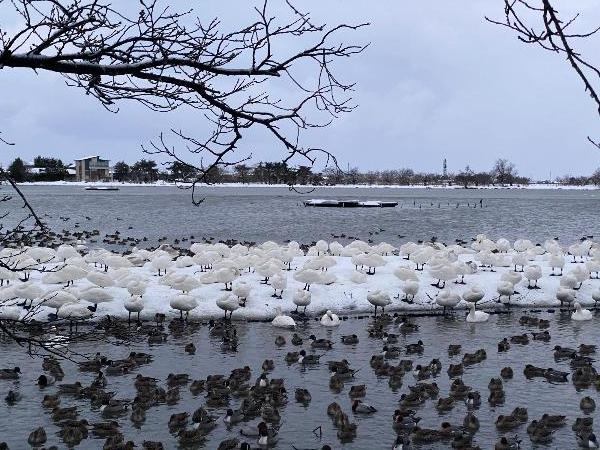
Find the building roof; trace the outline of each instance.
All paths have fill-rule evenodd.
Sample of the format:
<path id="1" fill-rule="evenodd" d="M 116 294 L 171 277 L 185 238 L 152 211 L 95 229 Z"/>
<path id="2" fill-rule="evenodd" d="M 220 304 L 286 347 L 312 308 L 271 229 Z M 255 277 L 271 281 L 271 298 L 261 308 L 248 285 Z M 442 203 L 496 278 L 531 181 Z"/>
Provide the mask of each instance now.
<path id="1" fill-rule="evenodd" d="M 76 159 L 75 160 L 75 161 L 79 161 L 89 159 L 95 158 L 102 159 L 100 156 L 96 155 L 90 155 L 92 156 L 87 156 L 82 158 Z"/>

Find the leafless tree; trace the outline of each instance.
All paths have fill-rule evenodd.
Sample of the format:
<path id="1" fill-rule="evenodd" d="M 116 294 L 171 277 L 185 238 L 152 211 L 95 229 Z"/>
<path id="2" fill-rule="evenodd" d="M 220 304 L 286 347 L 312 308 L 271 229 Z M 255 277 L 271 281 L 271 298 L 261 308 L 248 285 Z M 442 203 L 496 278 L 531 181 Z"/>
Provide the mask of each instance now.
<path id="1" fill-rule="evenodd" d="M 600 26 L 590 30 L 579 31 L 575 30 L 579 13 L 565 19 L 553 5 L 554 0 L 504 0 L 504 20 L 498 20 L 485 17 L 489 22 L 505 27 L 515 32 L 519 40 L 527 44 L 533 44 L 565 58 L 582 82 L 586 91 L 597 107 L 600 115 L 600 70 L 589 57 L 585 56 L 578 48 L 578 41 L 595 36 L 600 30 Z M 588 136 L 588 140 L 600 150 L 600 143 Z"/>
<path id="2" fill-rule="evenodd" d="M 0 25 L 0 68 L 56 72 L 65 77 L 67 84 L 81 89 L 101 102 L 108 111 L 117 112 L 120 103 L 127 100 L 137 102 L 155 111 L 172 111 L 185 106 L 199 111 L 198 129 L 210 129 L 204 137 L 173 129 L 174 145 L 163 135 L 142 149 L 148 153 L 166 155 L 169 159 L 193 167 L 198 174 L 189 187 L 206 181 L 206 174 L 216 167 L 234 166 L 249 159 L 252 152 L 234 153 L 248 129 L 263 129 L 282 149 L 282 160 L 287 163 L 298 156 L 312 164 L 319 153 L 335 162 L 335 157 L 325 149 L 308 146 L 302 142 L 301 133 L 309 128 L 327 126 L 334 118 L 355 108 L 349 95 L 354 84 L 342 81 L 334 71 L 336 62 L 362 52 L 365 45 L 345 44 L 342 40 L 347 34 L 368 24 L 326 26 L 314 23 L 309 15 L 285 0 L 288 19 L 279 20 L 270 13 L 267 0 L 255 12 L 255 20 L 234 31 L 226 31 L 220 20 L 195 17 L 192 10 L 178 11 L 158 0 L 141 0 L 135 12 L 129 7 L 118 9 L 104 0 L 0 0 L 0 17 L 11 16 L 2 7 L 12 9 L 22 19 L 14 32 Z M 273 93 L 275 84 L 291 91 L 285 98 L 277 98 Z M 202 201 L 191 195 L 194 202 Z"/>
<path id="3" fill-rule="evenodd" d="M 497 159 L 492 170 L 496 182 L 502 184 L 512 184 L 517 173 L 516 169 L 514 164 L 506 159 L 499 158 L 501 159 Z"/>

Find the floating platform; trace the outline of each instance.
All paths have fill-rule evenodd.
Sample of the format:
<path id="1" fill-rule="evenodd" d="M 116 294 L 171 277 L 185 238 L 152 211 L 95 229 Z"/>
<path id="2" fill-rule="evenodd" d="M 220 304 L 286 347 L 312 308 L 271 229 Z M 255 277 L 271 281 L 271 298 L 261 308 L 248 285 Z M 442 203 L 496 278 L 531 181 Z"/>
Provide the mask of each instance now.
<path id="1" fill-rule="evenodd" d="M 347 200 L 316 199 L 312 199 L 303 202 L 304 206 L 319 207 L 328 207 L 347 208 L 372 207 L 376 208 L 387 207 L 396 207 L 398 204 L 398 202 L 381 201 L 369 201 Z"/>
<path id="2" fill-rule="evenodd" d="M 110 186 L 104 186 L 106 187 L 100 186 L 91 186 L 89 187 L 85 187 L 85 190 L 90 191 L 118 191 L 119 189 L 118 187 Z"/>

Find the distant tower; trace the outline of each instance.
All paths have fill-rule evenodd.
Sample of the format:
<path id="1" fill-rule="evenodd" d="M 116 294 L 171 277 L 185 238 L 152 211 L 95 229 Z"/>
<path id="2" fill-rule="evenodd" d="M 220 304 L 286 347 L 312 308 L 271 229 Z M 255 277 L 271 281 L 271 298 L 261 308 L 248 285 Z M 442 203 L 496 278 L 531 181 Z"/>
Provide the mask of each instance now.
<path id="1" fill-rule="evenodd" d="M 444 158 L 443 163 L 443 178 L 447 178 L 447 162 L 446 158 Z"/>

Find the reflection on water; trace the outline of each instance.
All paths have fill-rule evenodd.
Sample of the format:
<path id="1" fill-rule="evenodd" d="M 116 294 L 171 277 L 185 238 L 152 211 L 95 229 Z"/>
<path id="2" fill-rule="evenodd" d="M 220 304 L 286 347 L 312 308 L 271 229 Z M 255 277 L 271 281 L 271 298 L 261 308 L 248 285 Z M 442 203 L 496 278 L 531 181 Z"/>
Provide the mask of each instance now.
<path id="1" fill-rule="evenodd" d="M 212 374 L 228 374 L 232 369 L 246 365 L 252 368 L 252 382 L 258 378 L 263 359 L 275 359 L 275 369 L 268 377 L 284 379 L 289 401 L 281 411 L 280 441 L 277 448 L 318 448 L 325 442 L 336 448 L 361 449 L 372 448 L 375 439 L 379 448 L 390 448 L 393 441 L 392 416 L 400 397 L 415 381 L 411 373 L 405 374 L 402 387 L 396 392 L 390 391 L 387 378 L 377 378 L 369 365 L 370 355 L 381 352 L 382 342 L 368 337 L 366 330 L 371 320 L 350 318 L 338 328 L 326 329 L 315 322 L 304 324 L 297 332 L 305 338 L 312 334 L 335 341 L 334 347 L 321 359 L 326 361 L 346 358 L 354 369 L 359 369 L 354 382 L 347 382 L 341 393 L 335 394 L 328 388 L 329 374 L 325 364 L 303 369 L 296 364 L 288 366 L 284 361 L 285 353 L 300 350 L 291 344 L 291 332 L 276 329 L 265 323 L 236 323 L 240 343 L 237 353 L 222 353 L 219 339 L 210 337 L 206 326 L 178 337 L 171 336 L 165 344 L 149 348 L 145 342 L 134 343 L 127 347 L 100 345 L 80 345 L 73 350 L 90 353 L 101 351 L 114 359 L 126 357 L 131 350 L 153 353 L 154 361 L 130 375 L 109 377 L 108 391 L 114 391 L 117 398 L 134 398 L 133 379 L 137 373 L 158 378 L 163 386 L 169 372 L 187 372 L 193 380 Z M 581 343 L 597 343 L 600 336 L 597 319 L 586 323 L 573 323 L 568 313 L 540 314 L 551 319 L 551 342 L 530 341 L 529 345 L 513 345 L 507 353 L 497 353 L 497 342 L 503 337 L 539 330 L 518 324 L 519 312 L 508 315 L 493 315 L 487 324 L 467 325 L 462 315 L 453 318 L 429 317 L 415 319 L 421 330 L 405 337 L 400 335 L 399 346 L 421 339 L 425 345 L 425 352 L 419 356 L 401 354 L 401 358 L 412 358 L 415 364 L 428 362 L 438 357 L 444 365 L 441 374 L 435 378 L 440 388 L 440 397 L 447 397 L 450 381 L 446 372 L 449 363 L 458 363 L 462 356 L 447 357 L 447 348 L 450 343 L 462 344 L 463 353 L 485 348 L 488 359 L 465 369 L 463 382 L 481 393 L 482 405 L 475 413 L 482 425 L 474 439 L 482 448 L 489 449 L 500 436 L 494 425 L 497 415 L 510 413 L 516 406 L 528 407 L 529 422 L 546 412 L 568 415 L 568 425 L 558 430 L 548 448 L 576 448 L 574 434 L 570 427 L 576 418 L 585 416 L 579 409 L 580 399 L 587 395 L 596 398 L 595 387 L 577 393 L 571 383 L 550 384 L 542 379 L 525 380 L 522 369 L 527 364 L 570 371 L 568 361 L 555 362 L 552 349 L 556 344 L 575 348 Z M 18 388 L 24 398 L 14 406 L 0 405 L 2 437 L 12 448 L 24 448 L 28 433 L 41 424 L 48 431 L 48 443 L 63 448 L 49 415 L 41 407 L 42 395 L 58 391 L 55 385 L 41 392 L 34 384 L 41 371 L 41 360 L 28 358 L 17 345 L 3 343 L 2 367 L 20 366 L 24 375 L 18 382 L 0 380 L 2 398 L 10 388 Z M 139 446 L 143 440 L 161 440 L 167 448 L 177 448 L 177 441 L 168 431 L 167 423 L 171 413 L 191 412 L 205 403 L 204 394 L 194 397 L 184 386 L 179 404 L 172 406 L 162 405 L 148 409 L 146 421 L 140 429 L 134 428 L 127 417 L 120 420 L 125 438 L 134 440 Z M 358 434 L 355 440 L 342 446 L 336 438 L 336 431 L 326 414 L 327 404 L 337 401 L 358 425 Z M 460 426 L 466 413 L 466 406 L 458 401 L 452 411 L 442 414 L 437 412 L 434 401 L 429 400 L 416 411 L 422 419 L 420 426 L 437 429 L 444 420 Z M 514 378 L 504 382 L 506 405 L 494 408 L 487 405 L 488 383 L 505 365 L 514 368 Z M 367 384 L 365 401 L 377 407 L 379 412 L 367 417 L 353 416 L 348 392 L 352 384 Z M 204 448 L 215 449 L 222 440 L 239 435 L 239 425 L 228 430 L 219 419 L 219 426 L 211 432 Z M 64 396 L 61 406 L 79 406 L 81 415 L 92 423 L 102 420 L 99 412 L 90 410 L 89 401 Z M 80 380 L 84 384 L 91 382 L 93 375 L 77 372 L 71 363 L 63 363 L 66 375 L 64 383 Z M 294 401 L 294 390 L 299 387 L 309 389 L 313 401 L 305 408 Z M 340 344 L 340 336 L 353 333 L 359 336 L 360 344 L 349 346 Z M 508 435 L 520 434 L 525 448 L 533 448 L 525 431 L 526 424 Z M 79 448 L 101 448 L 103 441 L 89 437 Z M 185 354 L 184 345 L 193 341 L 197 349 L 195 355 Z M 274 342 L 277 335 L 285 336 L 287 344 L 278 348 Z M 448 442 L 435 445 L 429 444 L 419 448 L 448 448 Z M 320 425 L 324 434 L 321 440 L 311 431 Z M 212 414 L 224 416 L 225 408 L 211 409 Z M 242 400 L 232 398 L 231 407 L 237 408 Z"/>

